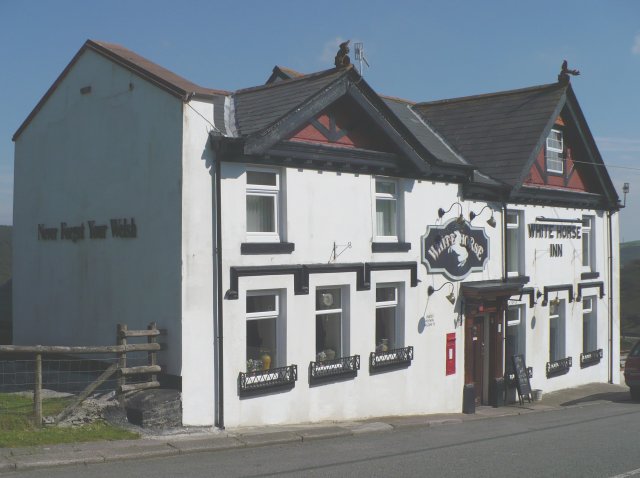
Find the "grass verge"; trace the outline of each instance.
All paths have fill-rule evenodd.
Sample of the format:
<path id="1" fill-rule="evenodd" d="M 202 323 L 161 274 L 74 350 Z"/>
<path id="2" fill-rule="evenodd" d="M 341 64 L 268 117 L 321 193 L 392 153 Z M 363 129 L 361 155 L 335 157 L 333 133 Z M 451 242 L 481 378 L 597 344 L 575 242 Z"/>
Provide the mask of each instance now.
<path id="1" fill-rule="evenodd" d="M 0 394 L 0 448 L 7 447 L 22 447 L 38 445 L 91 441 L 106 440 L 137 439 L 139 435 L 113 426 L 104 422 L 97 422 L 77 427 L 68 427 L 46 426 L 38 428 L 34 425 L 33 404 L 32 398 L 13 394 Z M 43 416 L 55 415 L 62 411 L 70 399 L 64 398 L 43 399 Z"/>

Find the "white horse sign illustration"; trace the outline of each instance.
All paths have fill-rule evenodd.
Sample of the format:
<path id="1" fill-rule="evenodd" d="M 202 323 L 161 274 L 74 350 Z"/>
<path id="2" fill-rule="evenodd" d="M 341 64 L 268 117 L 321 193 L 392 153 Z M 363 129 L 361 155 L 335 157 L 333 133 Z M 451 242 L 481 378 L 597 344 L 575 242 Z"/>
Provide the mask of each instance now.
<path id="1" fill-rule="evenodd" d="M 429 273 L 443 273 L 449 280 L 458 281 L 463 279 L 473 272 L 483 270 L 489 257 L 489 240 L 483 228 L 471 226 L 467 221 L 459 222 L 457 218 L 453 218 L 443 225 L 432 225 L 428 226 L 425 234 L 421 237 L 422 251 L 422 261 L 425 265 Z"/>

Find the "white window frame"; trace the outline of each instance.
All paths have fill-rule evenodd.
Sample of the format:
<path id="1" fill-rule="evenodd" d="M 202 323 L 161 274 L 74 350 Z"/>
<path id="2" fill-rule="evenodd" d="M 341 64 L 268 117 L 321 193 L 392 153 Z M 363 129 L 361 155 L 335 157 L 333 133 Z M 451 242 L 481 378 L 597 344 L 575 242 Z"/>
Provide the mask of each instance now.
<path id="1" fill-rule="evenodd" d="M 280 170 L 276 169 L 270 169 L 249 167 L 246 171 L 245 178 L 245 208 L 246 206 L 246 198 L 250 196 L 262 196 L 274 198 L 274 231 L 270 232 L 260 232 L 248 231 L 248 211 L 245 211 L 246 231 L 246 238 L 248 242 L 281 242 L 281 227 L 283 208 L 281 203 L 282 199 L 281 187 L 282 183 L 282 174 Z M 275 174 L 276 182 L 276 186 L 252 184 L 248 183 L 248 172 L 269 173 Z"/>
<path id="2" fill-rule="evenodd" d="M 317 286 L 315 290 L 314 299 L 315 319 L 314 324 L 314 332 L 316 329 L 316 325 L 319 315 L 340 314 L 340 354 L 336 351 L 335 359 L 349 356 L 349 345 L 350 341 L 349 332 L 349 317 L 348 313 L 349 297 L 349 290 L 348 286 L 329 285 L 325 286 Z M 340 307 L 333 309 L 318 309 L 315 302 L 318 292 L 323 291 L 332 291 L 335 290 L 340 291 Z M 317 362 L 317 353 L 314 346 L 315 356 Z"/>
<path id="3" fill-rule="evenodd" d="M 564 299 L 561 299 L 557 309 L 558 313 L 556 314 L 552 314 L 552 305 L 549 303 L 549 362 L 554 362 L 566 358 L 566 308 Z M 556 337 L 556 344 L 561 344 L 558 348 L 558 355 L 562 355 L 555 358 L 551 357 L 554 352 L 551 347 L 551 334 L 552 328 L 550 323 L 554 320 L 558 320 L 556 328 L 558 332 L 558 337 Z"/>
<path id="4" fill-rule="evenodd" d="M 587 296 L 582 298 L 583 313 L 582 317 L 583 331 L 583 353 L 594 352 L 598 347 L 598 336 L 597 331 L 598 327 L 597 306 L 597 295 Z M 593 334 L 594 347 L 585 347 L 585 319 L 588 315 L 589 327 L 589 337 Z M 585 302 L 589 302 L 590 307 L 585 307 Z M 585 349 L 589 348 L 589 350 Z"/>
<path id="5" fill-rule="evenodd" d="M 546 160 L 546 171 L 551 173 L 562 174 L 564 173 L 564 138 L 563 131 L 558 129 L 552 129 L 546 139 L 545 162 Z M 550 165 L 550 161 L 555 163 L 560 162 L 560 167 L 559 169 Z M 559 154 L 559 158 L 554 157 L 550 158 L 549 152 L 555 153 Z M 559 141 L 551 137 L 556 132 L 560 137 Z M 552 143 L 560 143 L 559 147 Z"/>
<path id="6" fill-rule="evenodd" d="M 518 346 L 517 344 L 518 351 L 522 350 L 522 355 L 524 356 L 526 364 L 526 310 L 525 304 L 510 304 L 505 313 L 505 322 L 507 330 L 505 333 L 505 341 L 508 334 L 509 328 L 513 327 L 517 328 L 518 338 Z M 517 311 L 517 319 L 513 320 L 509 320 L 509 311 Z M 508 362 L 505 368 L 511 370 L 512 368 L 511 357 L 505 357 Z M 505 354 L 506 352 L 506 346 L 505 348 Z"/>
<path id="7" fill-rule="evenodd" d="M 374 217 L 374 242 L 399 242 L 401 239 L 401 233 L 402 199 L 399 193 L 399 181 L 390 178 L 378 177 L 374 177 L 374 183 L 373 187 L 374 197 L 374 205 L 373 209 Z M 394 220 L 395 224 L 395 230 L 396 234 L 388 236 L 382 235 L 378 235 L 378 227 L 377 208 L 378 200 L 385 201 L 391 201 L 395 202 L 395 216 Z M 395 193 L 381 193 L 377 192 L 377 183 L 385 183 L 393 185 Z"/>
<path id="8" fill-rule="evenodd" d="M 267 311 L 251 312 L 246 312 L 246 298 L 245 301 L 245 333 L 246 335 L 246 322 L 258 320 L 264 320 L 275 319 L 276 323 L 275 328 L 276 354 L 272 358 L 271 368 L 282 367 L 286 365 L 286 326 L 283 311 L 284 307 L 284 291 L 280 290 L 253 290 L 246 293 L 246 297 L 265 296 L 275 296 L 275 306 L 274 310 Z M 244 356 L 247 360 L 247 337 L 245 336 L 245 352 Z M 246 366 L 242 369 L 246 370 Z"/>
<path id="9" fill-rule="evenodd" d="M 518 249 L 517 262 L 515 266 L 515 270 L 510 270 L 510 264 L 508 262 L 508 254 L 505 260 L 506 262 L 507 276 L 518 276 L 522 273 L 524 252 L 523 250 L 524 244 L 523 236 L 524 232 L 522 215 L 523 217 L 523 211 L 511 209 L 506 211 L 505 222 L 506 220 L 507 236 L 508 234 L 509 230 L 516 230 L 516 240 Z M 516 217 L 516 223 L 509 223 L 509 218 L 514 216 Z M 507 246 L 507 255 L 511 249 L 507 238 L 506 244 Z"/>
<path id="10" fill-rule="evenodd" d="M 583 270 L 591 272 L 595 271 L 595 247 L 594 242 L 595 216 L 587 215 L 583 215 L 582 218 L 581 238 L 582 260 L 582 266 Z M 588 244 L 586 253 L 585 255 L 584 245 L 585 237 L 588 237 Z M 588 226 L 585 226 L 585 222 L 587 222 Z M 585 259 L 587 260 L 587 264 L 585 264 Z"/>
<path id="11" fill-rule="evenodd" d="M 404 347 L 404 315 L 403 304 L 404 288 L 402 283 L 378 283 L 376 286 L 376 295 L 379 288 L 393 288 L 395 292 L 395 299 L 388 301 L 378 301 L 376 296 L 375 306 L 377 315 L 377 310 L 385 308 L 395 308 L 394 321 L 394 325 L 395 343 L 390 346 L 390 348 L 397 349 Z M 377 325 L 374 321 L 374 346 L 378 346 L 380 344 L 375 343 L 376 337 L 376 330 Z"/>

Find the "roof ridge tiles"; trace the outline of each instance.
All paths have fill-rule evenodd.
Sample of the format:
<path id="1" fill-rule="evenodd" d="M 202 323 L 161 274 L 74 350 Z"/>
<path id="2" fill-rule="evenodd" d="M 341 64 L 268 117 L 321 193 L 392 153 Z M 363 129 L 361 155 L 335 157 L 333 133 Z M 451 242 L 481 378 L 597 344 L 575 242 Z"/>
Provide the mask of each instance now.
<path id="1" fill-rule="evenodd" d="M 551 83 L 515 89 L 465 96 L 415 103 L 415 106 L 419 107 L 466 101 L 470 101 L 478 99 L 483 99 L 522 93 L 555 88 L 565 88 L 569 85 L 556 82 L 555 83 Z"/>
<path id="2" fill-rule="evenodd" d="M 333 68 L 312 73 L 282 81 L 240 89 L 235 91 L 234 94 L 242 94 L 261 90 L 277 88 L 283 86 L 290 86 L 295 83 L 301 82 L 307 80 L 338 73 L 343 74 L 351 70 L 354 66 L 350 65 L 348 67 L 339 69 Z"/>
<path id="3" fill-rule="evenodd" d="M 183 91 L 188 94 L 190 93 L 208 95 L 229 95 L 233 92 L 201 86 L 174 72 L 158 64 L 119 44 L 90 39 L 85 42 L 85 47 L 95 50 L 104 55 L 117 58 L 138 73 L 150 76 L 151 78 L 170 85 L 174 88 Z"/>
<path id="4" fill-rule="evenodd" d="M 410 105 L 414 105 L 419 104 L 414 101 L 402 98 L 395 96 L 381 94 L 377 94 L 382 98 L 387 99 L 389 100 L 407 104 Z"/>

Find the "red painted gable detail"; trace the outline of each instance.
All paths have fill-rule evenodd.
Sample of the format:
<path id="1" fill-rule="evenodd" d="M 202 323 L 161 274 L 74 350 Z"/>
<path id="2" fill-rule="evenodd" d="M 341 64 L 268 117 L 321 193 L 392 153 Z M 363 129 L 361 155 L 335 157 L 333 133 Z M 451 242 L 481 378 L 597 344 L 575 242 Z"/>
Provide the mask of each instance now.
<path id="1" fill-rule="evenodd" d="M 582 161 L 574 156 L 579 149 L 574 147 L 571 138 L 569 138 L 565 129 L 564 146 L 564 152 L 565 158 L 563 174 L 547 173 L 545 155 L 546 144 L 544 144 L 538 153 L 535 161 L 527 177 L 524 182 L 525 185 L 539 186 L 543 186 L 561 189 L 585 192 L 599 192 L 590 187 L 592 183 L 589 172 L 590 168 L 586 164 L 577 165 L 573 160 Z M 556 126 L 564 126 L 565 124 L 560 117 L 556 121 Z"/>
<path id="2" fill-rule="evenodd" d="M 359 113 L 357 109 L 350 105 L 344 104 L 335 104 L 317 116 L 291 136 L 288 140 L 293 141 L 332 145 L 347 148 L 358 148 L 376 151 L 393 152 L 393 146 L 366 115 Z"/>

